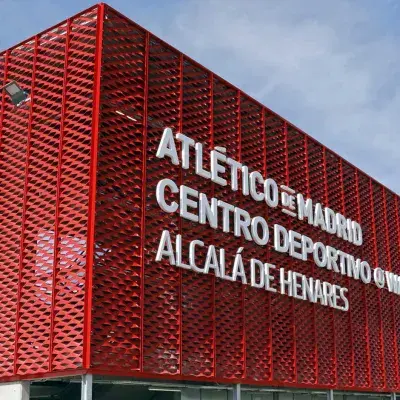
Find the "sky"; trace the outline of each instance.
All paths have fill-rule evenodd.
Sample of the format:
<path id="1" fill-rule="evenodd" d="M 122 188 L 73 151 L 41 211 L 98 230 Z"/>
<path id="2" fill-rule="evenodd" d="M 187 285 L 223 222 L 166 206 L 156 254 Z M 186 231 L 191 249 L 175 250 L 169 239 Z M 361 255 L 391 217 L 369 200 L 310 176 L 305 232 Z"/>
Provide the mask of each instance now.
<path id="1" fill-rule="evenodd" d="M 400 194 L 400 23 L 400 0 L 394 0 L 126 0 L 108 0 L 109 4 L 130 18 L 249 94 L 394 191 Z M 86 0 L 0 0 L 0 50 L 5 49 L 94 4 Z"/>

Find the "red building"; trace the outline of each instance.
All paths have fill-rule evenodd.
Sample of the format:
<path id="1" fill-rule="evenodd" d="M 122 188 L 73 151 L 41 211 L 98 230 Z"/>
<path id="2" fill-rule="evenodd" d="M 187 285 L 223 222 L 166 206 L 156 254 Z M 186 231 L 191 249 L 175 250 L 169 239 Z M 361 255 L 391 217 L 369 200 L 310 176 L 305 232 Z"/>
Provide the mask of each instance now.
<path id="1" fill-rule="evenodd" d="M 396 292 L 400 239 L 399 202 L 398 196 L 267 108 L 106 5 L 97 5 L 0 54 L 0 83 L 16 82 L 29 94 L 29 102 L 14 107 L 4 90 L 1 95 L 0 126 L 0 378 L 2 382 L 33 381 L 31 395 L 58 387 L 57 398 L 74 398 L 69 390 L 80 375 L 84 377 L 83 396 L 89 396 L 92 377 L 97 391 L 107 397 L 107 383 L 142 383 L 141 388 L 165 397 L 169 392 L 192 398 L 208 398 L 214 390 L 238 397 L 260 399 L 279 395 L 323 395 L 335 396 L 382 392 L 382 396 L 399 390 L 400 297 Z M 179 234 L 182 239 L 182 263 L 175 246 Z M 173 255 L 161 236 L 166 230 L 171 240 Z M 186 139 L 189 158 L 187 167 L 181 151 Z M 312 214 L 304 202 L 301 213 L 301 198 L 312 199 Z M 225 250 L 225 280 L 221 268 L 221 249 Z M 362 228 L 362 245 L 357 244 L 357 223 Z M 288 249 L 279 251 L 277 240 L 287 241 Z M 188 256 L 197 243 L 196 263 Z M 223 229 L 223 211 L 231 219 Z M 174 139 L 168 141 L 166 128 L 171 128 Z M 284 227 L 279 238 L 276 225 Z M 211 245 L 219 258 L 212 258 Z M 251 283 L 251 270 L 257 275 Z M 238 191 L 232 182 L 237 177 Z"/>

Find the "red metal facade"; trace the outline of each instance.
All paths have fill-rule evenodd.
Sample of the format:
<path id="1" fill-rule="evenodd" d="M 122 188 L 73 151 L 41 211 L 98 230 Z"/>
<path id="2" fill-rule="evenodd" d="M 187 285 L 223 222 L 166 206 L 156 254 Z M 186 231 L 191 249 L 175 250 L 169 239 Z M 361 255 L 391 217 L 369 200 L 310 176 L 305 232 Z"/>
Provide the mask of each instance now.
<path id="1" fill-rule="evenodd" d="M 68 20 L 23 43 L 0 54 L 0 85 L 14 79 L 31 94 L 30 104 L 15 109 L 2 93 L 0 115 L 0 318 L 0 375 L 4 379 L 16 376 L 34 375 L 81 368 L 83 362 L 86 270 L 87 258 L 90 173 L 92 129 L 94 66 L 96 50 L 97 6 Z"/>
<path id="2" fill-rule="evenodd" d="M 390 293 L 275 252 L 270 245 L 262 248 L 249 242 L 234 240 L 228 235 L 163 212 L 155 200 L 155 187 L 164 176 L 213 196 L 267 217 L 270 226 L 277 222 L 370 262 L 400 274 L 400 242 L 399 197 L 280 117 L 106 5 L 98 5 L 0 55 L 0 83 L 14 79 L 30 91 L 32 99 L 27 108 L 15 109 L 2 97 L 0 115 L 0 379 L 74 373 L 85 370 L 103 374 L 301 387 L 391 391 L 400 389 L 398 336 L 400 338 L 399 297 Z M 329 207 L 361 223 L 365 239 L 362 248 L 345 242 L 284 214 L 198 177 L 193 169 L 183 170 L 155 156 L 163 128 L 168 126 L 208 146 L 226 146 L 228 155 Z M 255 257 L 349 288 L 351 307 L 347 313 L 246 286 L 155 262 L 155 255 L 162 230 L 167 228 L 187 241 L 197 238 L 222 247 L 232 254 L 243 244 L 245 258 Z"/>

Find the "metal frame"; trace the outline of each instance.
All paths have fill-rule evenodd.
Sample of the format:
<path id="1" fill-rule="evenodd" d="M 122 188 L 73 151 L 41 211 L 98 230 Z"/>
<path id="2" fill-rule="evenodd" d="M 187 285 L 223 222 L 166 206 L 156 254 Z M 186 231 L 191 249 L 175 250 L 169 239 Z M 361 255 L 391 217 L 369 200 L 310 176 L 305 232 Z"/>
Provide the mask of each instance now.
<path id="1" fill-rule="evenodd" d="M 58 144 L 58 164 L 56 168 L 56 195 L 54 201 L 54 235 L 56 244 L 52 255 L 54 268 L 51 278 L 52 281 L 51 303 L 53 307 L 49 318 L 49 357 L 47 361 L 48 370 L 36 370 L 35 367 L 20 372 L 18 366 L 19 340 L 25 332 L 21 329 L 20 316 L 20 306 L 23 296 L 22 281 L 29 272 L 24 270 L 24 253 L 27 239 L 27 209 L 32 205 L 29 203 L 27 188 L 32 177 L 29 175 L 32 161 L 32 132 L 34 124 L 39 122 L 34 111 L 41 93 L 36 84 L 37 76 L 37 59 L 42 33 L 33 38 L 33 43 L 24 42 L 23 46 L 29 46 L 33 52 L 33 67 L 31 72 L 31 101 L 26 119 L 18 110 L 11 112 L 4 106 L 0 115 L 0 141 L 10 121 L 19 126 L 27 125 L 27 144 L 24 150 L 25 164 L 24 189 L 21 209 L 21 232 L 19 241 L 18 289 L 14 345 L 13 375 L 6 374 L 1 379 L 4 381 L 17 379 L 20 375 L 27 379 L 83 373 L 87 392 L 91 377 L 95 373 L 111 375 L 124 375 L 143 378 L 188 380 L 231 384 L 239 379 L 240 382 L 234 391 L 240 393 L 240 384 L 259 384 L 261 386 L 301 387 L 329 390 L 328 397 L 333 395 L 331 391 L 333 386 L 335 389 L 370 391 L 394 390 L 400 386 L 399 365 L 397 359 L 397 337 L 400 330 L 395 321 L 395 304 L 393 298 L 390 305 L 393 318 L 393 340 L 385 344 L 383 335 L 384 324 L 381 312 L 383 306 L 378 292 L 377 316 L 368 311 L 368 294 L 365 287 L 359 288 L 363 298 L 363 312 L 367 323 L 360 330 L 366 335 L 368 384 L 358 386 L 356 374 L 357 362 L 354 355 L 354 334 L 352 321 L 356 316 L 350 312 L 348 319 L 350 320 L 351 365 L 349 366 L 353 384 L 342 388 L 338 383 L 338 354 L 337 354 L 338 335 L 334 323 L 342 323 L 330 309 L 330 324 L 331 324 L 334 347 L 332 360 L 332 374 L 334 377 L 329 383 L 320 379 L 320 373 L 323 373 L 316 338 L 319 333 L 317 331 L 316 307 L 314 306 L 312 328 L 315 344 L 314 353 L 310 359 L 315 372 L 315 378 L 299 382 L 301 375 L 309 372 L 301 371 L 298 365 L 297 335 L 306 334 L 297 330 L 294 317 L 295 311 L 293 298 L 290 300 L 292 324 L 287 330 L 291 336 L 290 345 L 277 351 L 273 339 L 272 317 L 277 306 L 268 298 L 270 329 L 270 344 L 267 350 L 271 366 L 263 379 L 254 379 L 248 373 L 248 365 L 254 360 L 249 360 L 247 351 L 248 331 L 246 329 L 246 287 L 240 287 L 240 309 L 235 317 L 241 321 L 240 360 L 232 364 L 240 373 L 230 373 L 228 367 L 221 373 L 218 359 L 223 355 L 219 349 L 226 349 L 227 335 L 222 340 L 219 334 L 216 308 L 219 306 L 215 278 L 212 278 L 212 337 L 210 338 L 209 370 L 201 371 L 194 377 L 184 369 L 183 352 L 191 345 L 183 339 L 182 289 L 184 286 L 181 270 L 177 286 L 177 295 L 176 321 L 171 322 L 172 328 L 165 328 L 169 335 L 177 338 L 177 369 L 174 375 L 169 371 L 156 372 L 146 365 L 145 342 L 149 339 L 144 331 L 144 316 L 147 310 L 145 309 L 145 296 L 149 294 L 144 270 L 148 267 L 145 260 L 146 251 L 146 234 L 152 232 L 151 227 L 146 225 L 149 220 L 147 211 L 148 184 L 153 177 L 148 170 L 148 129 L 150 113 L 162 115 L 171 111 L 163 107 L 163 102 L 168 103 L 170 95 L 173 96 L 177 105 L 175 118 L 179 129 L 183 129 L 183 113 L 186 106 L 184 100 L 184 86 L 188 78 L 184 71 L 187 62 L 204 72 L 207 88 L 204 91 L 204 98 L 208 95 L 204 108 L 208 119 L 200 118 L 193 125 L 209 121 L 209 138 L 213 147 L 216 141 L 215 138 L 221 134 L 215 127 L 218 114 L 215 109 L 215 99 L 224 85 L 225 101 L 230 95 L 233 99 L 235 117 L 229 122 L 234 127 L 236 134 L 238 159 L 241 160 L 244 152 L 242 146 L 247 127 L 242 123 L 242 103 L 245 100 L 261 110 L 259 139 L 262 138 L 263 169 L 265 173 L 278 173 L 268 160 L 279 149 L 283 167 L 281 173 L 282 183 L 295 184 L 296 182 L 290 182 L 291 157 L 300 158 L 306 175 L 307 194 L 310 193 L 310 186 L 315 174 L 312 172 L 308 146 L 312 142 L 322 153 L 322 161 L 319 167 L 322 178 L 324 201 L 327 206 L 331 201 L 328 188 L 328 174 L 334 168 L 328 165 L 327 156 L 332 155 L 338 160 L 337 176 L 339 180 L 341 210 L 345 212 L 343 160 L 318 142 L 238 89 L 177 51 L 111 8 L 103 4 L 89 10 L 97 10 L 96 42 L 93 65 L 85 60 L 84 51 L 70 48 L 70 39 L 74 31 L 74 17 L 66 21 L 64 74 L 58 88 L 62 90 L 61 118 Z M 143 68 L 139 74 L 143 77 L 143 87 L 137 88 L 143 106 L 143 118 L 140 128 L 144 139 L 140 145 L 143 157 L 134 161 L 142 167 L 139 207 L 140 208 L 140 286 L 137 291 L 137 303 L 140 310 L 140 334 L 137 335 L 138 369 L 127 369 L 121 360 L 131 343 L 119 347 L 120 342 L 132 340 L 127 332 L 127 337 L 109 342 L 111 351 L 122 355 L 118 361 L 122 363 L 112 367 L 96 364 L 95 368 L 92 362 L 93 352 L 96 350 L 96 327 L 94 326 L 92 312 L 97 288 L 93 288 L 96 222 L 103 211 L 96 202 L 98 196 L 98 164 L 101 163 L 98 150 L 101 139 L 101 122 L 108 122 L 103 113 L 107 99 L 101 96 L 103 78 L 108 72 L 104 59 L 106 57 L 105 46 L 109 44 L 105 35 L 105 13 L 109 13 L 110 18 L 122 18 L 132 31 L 137 30 L 143 33 L 143 52 L 135 55 L 143 61 Z M 84 322 L 82 327 L 82 363 L 76 362 L 75 367 L 54 367 L 57 284 L 60 273 L 60 227 L 61 211 L 60 198 L 62 197 L 63 176 L 61 175 L 66 164 L 74 162 L 73 156 L 65 160 L 64 141 L 67 128 L 66 118 L 68 98 L 76 92 L 76 87 L 70 86 L 69 68 L 71 67 L 71 59 L 68 56 L 72 52 L 78 59 L 81 56 L 82 70 L 93 72 L 93 102 L 91 107 L 91 146 L 88 190 L 89 193 L 87 204 L 76 204 L 76 208 L 87 205 L 87 250 L 85 272 Z M 372 247 L 373 259 L 376 262 L 378 259 L 378 237 L 376 227 L 377 200 L 373 188 L 378 184 L 368 177 L 368 188 L 361 191 L 359 179 L 362 173 L 348 162 L 354 174 L 355 209 L 360 220 L 366 214 L 361 210 L 361 200 L 366 204 L 371 216 L 371 238 L 369 244 Z M 382 247 L 390 252 L 390 241 L 396 242 L 400 246 L 400 222 L 399 223 L 398 197 L 382 185 L 378 188 L 384 205 L 384 238 Z M 160 57 L 160 65 L 168 64 L 168 55 L 176 57 L 178 67 L 175 68 L 171 80 L 175 79 L 174 85 L 180 88 L 173 91 L 169 89 L 170 82 L 153 82 L 150 73 L 155 58 Z M 383 385 L 374 387 L 374 375 L 377 370 L 385 368 L 387 361 L 385 356 L 392 348 L 396 353 L 394 368 L 397 375 L 397 381 L 388 384 L 385 371 L 382 374 Z M 390 192 L 394 198 L 397 231 L 391 234 L 387 225 L 388 207 L 385 200 Z M 289 148 L 289 129 L 299 135 L 304 148 L 298 151 Z M 2 54 L 5 57 L 4 83 L 12 73 L 9 66 L 13 51 L 19 48 L 17 46 Z M 160 104 L 157 113 L 153 110 L 154 104 L 149 104 L 149 95 L 164 85 L 163 91 L 159 91 Z M 371 357 L 370 337 L 378 335 L 379 357 Z M 265 132 L 269 118 L 279 121 L 279 127 L 273 132 Z M 152 54 L 150 58 L 150 50 L 155 40 L 163 47 L 162 55 Z M 282 371 L 290 365 L 291 377 L 279 377 L 279 365 Z M 378 328 L 370 331 L 369 320 L 374 319 Z M 123 78 L 132 79 L 133 70 L 127 70 Z M 127 36 L 125 44 L 129 49 L 134 40 Z M 276 148 L 270 148 L 267 141 L 275 141 Z M 214 185 L 211 185 L 208 193 L 214 194 Z M 51 34 L 61 27 L 46 30 Z M 79 34 L 86 38 L 85 28 Z M 69 121 L 70 125 L 79 125 L 76 121 Z M 179 172 L 179 181 L 182 182 L 182 172 Z M 0 229 L 7 224 L 0 221 Z M 119 261 L 123 265 L 124 259 L 122 255 Z M 178 231 L 183 231 L 178 221 Z M 107 342 L 107 337 L 97 338 Z M 127 129 L 122 123 L 119 129 Z M 212 232 L 212 240 L 218 236 Z M 119 283 L 123 291 L 123 279 Z M 166 66 L 166 77 L 170 72 Z M 228 114 L 231 109 L 222 110 Z M 124 50 L 119 50 L 124 57 Z M 270 249 L 265 252 L 270 256 Z M 125 310 L 128 316 L 130 310 Z"/>
<path id="2" fill-rule="evenodd" d="M 94 65 L 94 78 L 93 95 L 94 99 L 93 103 L 92 124 L 91 162 L 90 169 L 89 196 L 88 221 L 87 259 L 86 264 L 85 289 L 85 310 L 83 364 L 83 368 L 89 368 L 91 364 L 90 360 L 91 354 L 91 335 L 92 313 L 92 298 L 94 251 L 95 221 L 97 170 L 98 147 L 99 138 L 100 104 L 101 94 L 100 92 L 103 44 L 103 30 L 105 6 L 102 2 L 97 9 L 97 20 L 96 47 Z"/>
<path id="3" fill-rule="evenodd" d="M 18 215 L 0 221 L 2 236 L 8 228 L 6 239 L 10 237 L 10 225 L 14 223 L 11 232 L 19 234 L 18 249 L 11 250 L 18 256 L 18 264 L 10 257 L 1 260 L 3 269 L 9 268 L 8 273 L 3 275 L 3 279 L 15 279 L 16 294 L 10 292 L 2 301 L 3 310 L 16 310 L 13 321 L 5 315 L 2 323 L 15 337 L 4 347 L 4 355 L 7 359 L 7 349 L 13 346 L 15 356 L 1 364 L 1 380 L 5 382 L 36 377 L 70 375 L 74 363 L 74 375 L 82 368 L 73 353 L 77 346 L 75 331 L 69 345 L 75 349 L 68 355 L 70 362 L 60 360 L 60 335 L 55 333 L 60 327 L 60 308 L 56 309 L 59 289 L 65 292 L 71 289 L 71 281 L 60 285 L 60 279 L 68 280 L 64 269 L 59 275 L 60 253 L 60 212 L 62 216 L 65 231 L 65 190 L 60 190 L 67 177 L 61 175 L 66 169 L 71 171 L 71 160 L 64 150 L 64 137 L 67 130 L 68 152 L 74 139 L 73 135 L 85 126 L 85 121 L 76 123 L 71 136 L 71 127 L 73 107 L 79 107 L 82 113 L 91 96 L 77 98 L 71 86 L 80 82 L 84 85 L 91 72 L 87 64 L 82 68 L 86 75 L 75 79 L 80 66 L 76 61 L 83 55 L 77 52 L 77 43 L 81 38 L 84 29 L 86 43 L 80 49 L 90 56 L 90 30 L 96 23 L 92 16 L 97 7 L 91 7 L 68 20 L 0 54 L 0 63 L 5 55 L 2 84 L 12 79 L 18 83 L 30 81 L 31 90 L 30 103 L 25 107 L 11 107 L 7 101 L 2 104 L 0 117 L 1 163 L 5 169 L 11 168 L 16 179 L 6 187 L 2 182 L 2 196 L 6 196 L 14 208 L 21 201 L 20 222 L 16 222 Z M 39 215 L 42 217 L 40 229 L 50 221 L 51 225 L 44 228 L 56 235 L 54 249 L 48 259 L 46 272 L 32 273 L 35 267 L 31 257 L 37 253 L 34 235 L 35 228 L 31 221 Z M 42 189 L 51 174 L 55 194 L 54 201 L 43 210 L 38 201 L 37 191 L 32 190 L 37 164 L 44 166 L 44 173 L 39 185 Z M 36 311 L 44 315 L 40 319 L 47 327 L 40 336 L 41 327 L 35 332 L 27 331 L 27 321 Z M 26 353 L 19 350 L 26 345 L 27 337 L 33 351 L 31 359 L 26 359 Z M 37 128 L 44 122 L 48 122 L 44 128 L 49 141 Z M 74 30 L 73 47 L 69 48 L 70 30 Z M 44 111 L 49 118 L 40 119 L 39 114 Z M 50 118 L 56 108 L 61 115 Z M 45 284 L 41 280 L 42 274 L 48 274 Z M 69 80 L 68 71 L 73 71 L 73 81 Z M 43 307 L 43 299 L 46 295 L 48 300 Z M 38 283 L 32 286 L 31 277 Z M 80 140 L 80 147 L 84 150 L 84 143 Z M 15 156 L 10 161 L 9 151 Z M 80 279 L 78 273 L 73 283 Z M 59 367 L 59 361 L 64 365 L 64 369 Z M 74 307 L 66 304 L 71 312 Z M 42 290 L 42 285 L 51 288 Z M 52 266 L 50 276 L 48 264 Z M 84 94 L 83 86 L 79 94 Z M 35 320 L 29 324 L 34 327 Z M 15 318 L 14 327 L 10 326 Z M 77 156 L 75 164 L 80 162 Z M 6 192 L 11 186 L 11 193 Z M 71 207 L 73 200 L 66 207 Z M 35 360 L 38 355 L 42 360 Z M 32 360 L 32 367 L 27 366 Z M 55 62 L 50 58 L 55 56 Z"/>
<path id="4" fill-rule="evenodd" d="M 93 375 L 89 374 L 84 374 L 86 375 L 82 375 L 81 384 L 81 400 L 92 400 L 93 396 Z"/>
<path id="5" fill-rule="evenodd" d="M 241 400 L 241 385 L 239 384 L 237 384 L 233 386 L 233 400 Z"/>

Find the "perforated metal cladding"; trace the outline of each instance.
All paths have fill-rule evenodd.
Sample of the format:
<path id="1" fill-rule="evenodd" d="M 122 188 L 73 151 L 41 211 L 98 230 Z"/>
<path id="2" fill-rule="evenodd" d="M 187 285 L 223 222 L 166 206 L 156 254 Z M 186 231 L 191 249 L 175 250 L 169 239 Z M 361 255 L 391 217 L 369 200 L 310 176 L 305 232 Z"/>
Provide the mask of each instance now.
<path id="1" fill-rule="evenodd" d="M 216 376 L 222 378 L 237 378 L 243 376 L 245 367 L 244 350 L 243 340 L 245 340 L 243 314 L 243 288 L 239 282 L 224 282 L 217 279 L 215 283 L 216 295 L 215 303 L 216 333 L 216 351 L 217 355 L 216 366 Z M 241 131 L 240 120 L 241 106 L 239 92 L 218 79 L 214 79 L 213 96 L 213 138 L 214 146 L 226 147 L 227 156 L 236 159 L 241 160 L 240 147 Z M 226 249 L 227 254 L 234 254 L 243 243 L 239 240 L 233 240 L 232 234 L 223 234 L 216 230 L 214 239 L 218 246 Z M 214 193 L 215 197 L 229 203 L 239 203 L 241 199 L 239 192 L 232 192 L 229 188 L 214 184 Z M 232 262 L 227 262 L 227 273 L 231 273 Z"/>
<path id="2" fill-rule="evenodd" d="M 368 331 L 366 301 L 366 287 L 353 279 L 349 279 L 348 284 L 352 307 L 351 312 L 351 322 L 350 326 L 353 349 L 354 377 L 354 385 L 361 388 L 369 386 L 370 378 L 370 362 L 369 343 L 366 339 L 368 336 Z M 359 202 L 358 179 L 357 171 L 347 163 L 343 161 L 341 166 L 343 177 L 343 201 L 345 214 L 350 218 L 354 220 L 360 220 L 360 207 Z M 351 252 L 355 257 L 362 258 L 362 248 L 353 245 Z"/>
<path id="3" fill-rule="evenodd" d="M 398 270 L 399 229 L 397 197 L 380 186 L 374 191 L 370 180 L 352 166 L 238 90 L 110 9 L 106 7 L 102 77 L 102 100 L 97 184 L 95 285 L 93 289 L 92 366 L 95 371 L 153 377 L 223 381 L 239 381 L 249 383 L 373 390 L 387 390 L 398 386 L 398 366 L 394 356 L 398 352 L 397 339 L 399 320 L 395 311 L 397 297 L 376 288 L 317 267 L 313 261 L 301 262 L 275 252 L 270 244 L 260 247 L 204 225 L 181 219 L 177 213 L 167 214 L 160 209 L 155 198 L 156 185 L 161 178 L 169 178 L 205 194 L 245 208 L 252 214 L 267 217 L 271 232 L 274 222 L 367 260 L 374 266 L 383 261 L 387 269 Z M 365 236 L 365 246 L 357 247 L 283 213 L 280 207 L 272 209 L 228 188 L 213 184 L 195 174 L 193 166 L 183 169 L 155 156 L 163 129 L 167 126 L 204 144 L 205 165 L 209 162 L 209 149 L 215 146 L 225 147 L 227 155 L 272 178 L 361 223 Z M 225 249 L 231 257 L 241 245 L 246 262 L 253 257 L 317 278 L 349 288 L 350 312 L 343 312 L 235 283 L 171 266 L 165 261 L 158 263 L 154 259 L 163 229 L 168 229 L 174 238 L 181 233 L 183 237 L 183 247 L 196 238 Z M 200 263 L 206 255 L 201 250 L 197 256 Z M 391 305 L 383 311 L 382 301 Z M 228 273 L 233 262 L 227 262 Z M 169 202 L 175 195 L 168 194 Z"/>
<path id="4" fill-rule="evenodd" d="M 244 295 L 243 299 L 244 307 L 245 342 L 245 372 L 247 378 L 261 381 L 271 379 L 271 349 L 271 334 L 270 295 L 266 292 L 247 286 L 242 288 Z M 265 173 L 265 141 L 266 131 L 265 122 L 270 116 L 264 109 L 245 96 L 241 96 L 240 117 L 240 136 L 241 140 L 240 157 L 243 164 L 253 164 L 254 168 Z M 244 256 L 246 264 L 253 257 L 261 260 L 267 258 L 268 248 L 253 246 L 248 242 L 244 240 Z M 267 210 L 261 203 L 253 204 L 243 196 L 240 203 L 243 208 L 251 210 L 252 215 L 261 215 L 267 218 Z"/>
<path id="5" fill-rule="evenodd" d="M 352 312 L 350 308 L 347 313 L 333 311 L 334 325 L 334 336 L 336 344 L 336 355 L 337 381 L 340 386 L 347 386 L 352 384 L 354 379 L 353 374 L 353 351 L 351 329 L 351 322 Z M 330 152 L 326 150 L 326 170 L 327 172 L 328 206 L 346 216 L 344 201 L 343 188 L 343 175 L 342 160 Z M 334 236 L 331 236 L 327 238 L 329 244 L 350 254 L 353 254 L 353 249 L 357 246 L 352 246 L 346 242 Z M 334 282 L 342 287 L 348 287 L 350 278 L 337 274 L 333 274 L 332 277 Z"/>
<path id="6" fill-rule="evenodd" d="M 145 33 L 117 16 L 104 20 L 104 27 L 101 93 L 103 98 L 101 111 L 98 155 L 95 239 L 95 255 L 93 293 L 93 320 L 92 365 L 98 367 L 117 367 L 137 370 L 141 369 L 141 318 L 142 314 L 141 299 L 142 275 L 141 264 L 143 179 L 144 103 L 144 86 L 145 72 L 144 65 Z"/>
<path id="7" fill-rule="evenodd" d="M 263 247 L 211 228 L 161 211 L 155 197 L 156 184 L 164 177 L 248 210 L 252 216 L 261 215 L 267 219 L 271 233 L 275 222 L 368 261 L 372 266 L 399 273 L 400 227 L 398 197 L 275 114 L 107 6 L 102 5 L 74 17 L 28 42 L 0 54 L 0 83 L 14 79 L 33 95 L 30 105 L 15 110 L 3 97 L 0 106 L 0 377 L 39 375 L 87 367 L 95 373 L 186 379 L 363 390 L 399 390 L 399 296 L 318 267 L 313 261 L 303 262 L 275 252 L 270 243 Z M 204 144 L 204 163 L 208 165 L 210 147 L 225 146 L 227 155 L 293 189 L 361 223 L 364 235 L 363 247 L 357 247 L 283 213 L 281 207 L 273 209 L 240 193 L 198 177 L 193 168 L 183 169 L 155 156 L 163 129 L 168 126 Z M 229 258 L 242 246 L 246 266 L 251 257 L 349 288 L 350 311 L 342 312 L 234 282 L 223 281 L 210 274 L 200 274 L 154 261 L 162 230 L 183 235 L 183 247 L 196 238 L 225 249 Z M 84 290 L 90 279 L 93 260 L 93 287 Z M 105 19 L 96 24 L 97 13 L 105 11 Z M 227 259 L 227 274 L 231 271 L 233 259 Z M 206 255 L 201 250 L 197 255 L 199 264 Z M 95 172 L 96 186 L 89 178 Z M 102 72 L 96 76 L 96 64 Z"/>
<path id="8" fill-rule="evenodd" d="M 304 384 L 315 384 L 317 380 L 317 376 L 316 359 L 317 355 L 316 338 L 316 330 L 313 326 L 310 330 L 310 323 L 314 326 L 315 318 L 316 306 L 311 303 L 294 302 L 295 334 L 296 366 L 297 382 Z M 301 193 L 310 196 L 310 184 L 307 178 L 307 164 L 306 159 L 307 155 L 306 148 L 308 141 L 306 137 L 294 129 L 290 128 L 287 134 L 287 147 L 288 151 L 287 162 L 289 167 L 288 174 L 289 186 Z M 291 267 L 294 271 L 299 272 L 307 276 L 313 276 L 316 268 L 312 262 L 301 262 L 297 260 L 293 262 Z M 294 220 L 291 223 L 292 230 L 301 231 L 305 234 L 313 236 L 312 229 L 308 229 L 298 221 Z"/>
<path id="9" fill-rule="evenodd" d="M 14 80 L 30 94 L 31 101 L 17 109 L 6 99 L 2 99 L 0 122 L 0 266 L 1 270 L 0 289 L 0 377 L 20 376 L 75 369 L 82 367 L 83 345 L 84 297 L 90 153 L 92 122 L 92 100 L 97 7 L 69 20 L 0 55 L 2 83 Z"/>
<path id="10" fill-rule="evenodd" d="M 215 286 L 215 279 L 210 275 L 195 276 L 191 272 L 186 270 L 181 272 L 182 332 L 182 346 L 187 350 L 182 353 L 182 374 L 203 377 L 212 377 L 215 372 L 215 354 L 214 349 L 215 335 L 213 313 L 213 305 L 216 299 Z M 211 96 L 212 98 L 213 83 L 211 74 L 187 61 L 183 61 L 183 72 L 181 80 L 182 86 L 182 117 L 180 129 L 195 140 L 206 144 L 209 149 L 212 139 L 210 133 L 212 127 Z M 205 242 L 214 243 L 214 231 L 209 227 L 181 220 L 180 231 L 185 238 L 184 245 L 188 246 L 189 241 L 201 236 Z M 193 166 L 182 172 L 179 181 L 211 197 L 215 190 L 195 173 Z"/>

